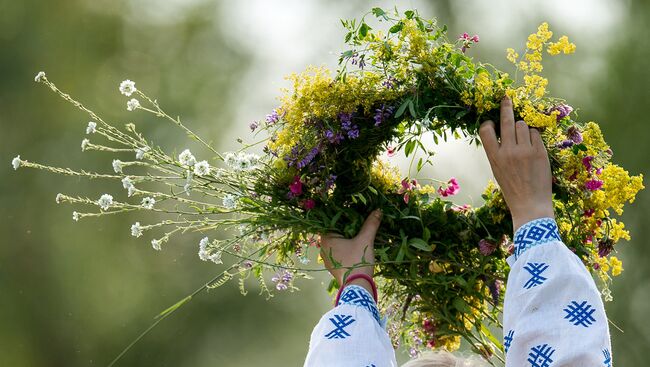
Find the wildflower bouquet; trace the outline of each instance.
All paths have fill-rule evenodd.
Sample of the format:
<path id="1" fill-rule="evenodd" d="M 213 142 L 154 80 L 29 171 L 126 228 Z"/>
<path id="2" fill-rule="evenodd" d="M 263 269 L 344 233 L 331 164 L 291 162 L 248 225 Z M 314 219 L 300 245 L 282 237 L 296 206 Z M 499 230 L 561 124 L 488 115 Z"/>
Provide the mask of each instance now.
<path id="1" fill-rule="evenodd" d="M 499 188 L 490 182 L 483 195 L 484 203 L 481 207 L 457 206 L 448 199 L 461 189 L 456 179 L 438 181 L 417 176 L 435 152 L 423 143 L 423 134 L 432 134 L 435 142 L 450 136 L 463 137 L 478 145 L 477 131 L 481 121 L 498 118 L 499 101 L 506 95 L 512 99 L 517 117 L 540 129 L 552 163 L 555 213 L 564 241 L 599 277 L 605 299 L 612 299 L 607 286 L 622 269 L 620 261 L 610 254 L 618 240 L 630 238 L 622 222 L 612 217 L 643 188 L 642 175 L 634 176 L 611 162 L 612 152 L 595 122 L 581 123 L 569 104 L 546 93 L 547 79 L 541 76 L 543 51 L 552 55 L 573 53 L 576 47 L 564 36 L 554 40 L 546 22 L 529 37 L 522 55 L 509 48 L 506 57 L 516 66 L 516 79 L 490 65 L 472 60 L 465 53 L 479 42 L 479 37 L 464 34 L 454 41 L 447 38 L 447 28 L 410 10 L 402 14 L 375 8 L 360 20 L 343 20 L 347 50 L 341 54 L 335 75 L 321 66 L 289 77 L 293 86 L 284 91 L 280 106 L 262 121 L 250 123 L 252 133 L 261 135 L 265 144 L 262 156 L 255 155 L 247 144 L 240 151 L 221 154 L 127 79 L 118 89 L 129 98 L 126 109 L 151 113 L 176 125 L 206 149 L 198 158 L 189 149 L 172 155 L 141 135 L 132 122 L 119 129 L 58 89 L 42 72 L 35 78 L 91 117 L 81 149 L 120 154 L 112 163 L 113 173 L 97 173 L 43 165 L 15 157 L 13 168 L 30 167 L 66 175 L 117 180 L 127 192 L 119 199 L 104 193 L 99 199 L 58 194 L 55 201 L 98 208 L 73 213 L 74 220 L 134 211 L 154 213 L 170 217 L 147 225 L 144 218 L 161 218 L 143 212 L 143 220 L 132 225 L 131 234 L 138 238 L 152 231 L 151 247 L 159 251 L 175 236 L 190 231 L 206 234 L 199 244 L 199 259 L 229 265 L 210 286 L 218 286 L 237 276 L 244 294 L 246 278 L 257 278 L 263 293 L 270 297 L 276 291 L 295 290 L 294 281 L 317 269 L 306 265 L 316 254 L 320 233 L 337 232 L 349 237 L 354 236 L 370 211 L 381 207 L 384 217 L 376 239 L 376 265 L 384 312 L 393 319 L 389 330 L 396 343 L 404 342 L 414 355 L 426 348 L 458 349 L 462 337 L 487 357 L 503 348 L 488 327 L 498 325 L 512 229 L 510 216 Z M 377 158 L 386 151 L 391 155 L 401 153 L 410 158 L 409 177 L 401 177 L 396 168 Z M 265 274 L 272 274 L 275 291 L 267 285 Z M 224 238 L 218 231 L 236 228 Z"/>

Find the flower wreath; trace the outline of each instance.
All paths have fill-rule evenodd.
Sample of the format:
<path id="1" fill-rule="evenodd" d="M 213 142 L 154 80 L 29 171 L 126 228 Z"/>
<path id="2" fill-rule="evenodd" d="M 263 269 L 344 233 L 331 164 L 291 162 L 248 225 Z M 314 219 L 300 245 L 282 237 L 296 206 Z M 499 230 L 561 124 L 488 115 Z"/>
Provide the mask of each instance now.
<path id="1" fill-rule="evenodd" d="M 135 152 L 134 161 L 112 161 L 114 175 L 37 164 L 17 157 L 12 162 L 14 169 L 24 166 L 67 175 L 119 180 L 129 196 L 123 200 L 104 193 L 98 200 L 58 193 L 56 201 L 99 206 L 99 212 L 73 212 L 73 220 L 135 210 L 175 216 L 152 224 L 133 223 L 130 234 L 140 238 L 146 231 L 163 229 L 163 236 L 150 240 L 153 248 L 160 251 L 172 236 L 187 232 L 239 227 L 239 232 L 225 239 L 203 238 L 199 243 L 199 257 L 205 261 L 231 264 L 208 285 L 214 288 L 239 275 L 242 294 L 248 277 L 258 278 L 262 293 L 270 297 L 274 291 L 268 287 L 263 274 L 271 270 L 276 291 L 295 290 L 294 280 L 322 267 L 308 267 L 310 249 L 318 243 L 318 233 L 336 232 L 352 238 L 372 209 L 381 208 L 385 214 L 375 242 L 376 262 L 383 312 L 394 320 L 389 334 L 415 351 L 433 347 L 459 348 L 461 337 L 473 344 L 478 352 L 488 356 L 502 347 L 487 326 L 498 325 L 512 225 L 502 194 L 492 182 L 486 186 L 481 207 L 458 206 L 447 200 L 461 188 L 456 180 L 428 181 L 415 177 L 435 153 L 422 143 L 423 134 L 433 134 L 434 141 L 463 136 L 478 145 L 477 131 L 482 120 L 497 120 L 499 101 L 506 95 L 512 99 L 516 117 L 540 129 L 552 165 L 555 218 L 564 241 L 599 277 L 604 298 L 610 301 L 609 282 L 623 270 L 620 260 L 610 254 L 619 239 L 631 239 L 622 222 L 615 218 L 643 187 L 642 175 L 634 176 L 611 162 L 612 152 L 595 122 L 581 123 L 572 108 L 559 99 L 546 95 L 547 80 L 541 76 L 543 50 L 552 55 L 574 53 L 575 47 L 565 35 L 554 41 L 545 22 L 529 37 L 522 55 L 509 48 L 507 54 L 523 84 L 488 64 L 473 61 L 465 52 L 479 43 L 479 37 L 464 34 L 454 41 L 447 40 L 447 29 L 411 10 L 400 14 L 375 8 L 360 20 L 342 20 L 349 49 L 341 54 L 338 71 L 334 77 L 324 68 L 309 68 L 305 73 L 290 76 L 293 86 L 285 92 L 280 106 L 260 122 L 250 123 L 251 131 L 265 136 L 264 156 L 259 157 L 247 151 L 254 143 L 235 153 L 219 153 L 127 79 L 119 88 L 128 97 L 127 110 L 148 112 L 174 123 L 225 166 L 197 159 L 188 148 L 174 156 L 145 138 L 132 122 L 121 130 L 58 89 L 41 71 L 35 78 L 92 117 L 85 134 L 106 137 L 106 144 L 83 139 L 81 149 L 116 153 Z M 411 158 L 410 177 L 400 177 L 398 171 L 377 157 L 386 150 L 391 155 L 399 151 Z M 374 30 L 365 19 L 372 16 L 386 31 Z M 163 317 L 180 307 L 189 297 L 162 313 Z M 142 196 L 141 203 L 128 203 L 137 196 Z"/>

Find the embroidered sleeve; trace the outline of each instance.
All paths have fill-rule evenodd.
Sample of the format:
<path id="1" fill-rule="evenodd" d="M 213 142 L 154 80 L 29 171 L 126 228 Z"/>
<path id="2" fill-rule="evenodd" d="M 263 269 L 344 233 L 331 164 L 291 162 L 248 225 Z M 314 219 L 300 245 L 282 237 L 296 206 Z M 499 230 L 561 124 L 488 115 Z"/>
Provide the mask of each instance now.
<path id="1" fill-rule="evenodd" d="M 333 367 L 364 367 L 368 366 L 379 367 L 397 367 L 394 350 L 388 334 L 382 326 L 377 306 L 371 294 L 362 287 L 355 285 L 348 285 L 342 292 L 338 304 L 323 316 L 312 332 L 308 352 L 304 366 Z"/>
<path id="2" fill-rule="evenodd" d="M 508 260 L 511 267 L 508 281 L 504 307 L 504 349 L 506 353 L 506 366 L 546 367 L 563 366 L 602 366 L 611 367 L 612 363 L 608 324 L 600 294 L 593 279 L 581 260 L 562 243 L 556 223 L 552 218 L 541 218 L 527 223 L 517 230 L 514 237 L 515 252 Z"/>

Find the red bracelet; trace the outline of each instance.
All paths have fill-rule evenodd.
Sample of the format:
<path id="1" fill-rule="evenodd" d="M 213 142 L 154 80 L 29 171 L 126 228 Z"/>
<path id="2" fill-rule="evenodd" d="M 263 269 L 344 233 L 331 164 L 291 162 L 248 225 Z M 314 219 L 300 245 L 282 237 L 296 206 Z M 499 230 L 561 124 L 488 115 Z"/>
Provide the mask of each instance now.
<path id="1" fill-rule="evenodd" d="M 346 279 L 344 283 L 340 287 L 336 297 L 335 306 L 338 305 L 341 294 L 344 289 L 348 283 L 356 279 L 364 279 L 369 282 L 371 286 L 374 300 L 378 304 L 378 294 L 376 285 L 372 277 L 366 274 L 353 274 Z"/>

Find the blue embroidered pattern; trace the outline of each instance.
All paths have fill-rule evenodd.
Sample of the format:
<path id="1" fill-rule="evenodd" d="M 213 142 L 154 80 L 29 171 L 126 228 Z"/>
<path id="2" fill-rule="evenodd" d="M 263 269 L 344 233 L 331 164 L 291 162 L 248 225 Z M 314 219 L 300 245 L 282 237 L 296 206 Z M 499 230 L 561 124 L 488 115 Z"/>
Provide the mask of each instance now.
<path id="1" fill-rule="evenodd" d="M 608 349 L 605 349 L 602 351 L 605 358 L 605 359 L 603 362 L 603 364 L 607 367 L 611 367 L 611 357 L 610 353 Z"/>
<path id="2" fill-rule="evenodd" d="M 531 276 L 529 280 L 524 284 L 524 288 L 527 289 L 543 284 L 543 282 L 548 279 L 541 274 L 550 267 L 545 263 L 532 263 L 528 262 L 524 268 Z"/>
<path id="3" fill-rule="evenodd" d="M 550 218 L 541 218 L 529 222 L 520 227 L 515 234 L 514 239 L 515 253 L 514 251 L 515 258 L 517 258 L 528 249 L 542 244 L 554 241 L 561 241 L 557 225 L 554 219 Z"/>
<path id="4" fill-rule="evenodd" d="M 372 315 L 374 319 L 381 324 L 379 312 L 373 297 L 366 289 L 357 285 L 347 285 L 341 295 L 338 305 L 343 304 L 349 304 L 362 307 L 368 310 Z"/>
<path id="5" fill-rule="evenodd" d="M 553 361 L 551 358 L 555 350 L 547 344 L 543 344 L 532 348 L 527 360 L 530 364 L 530 367 L 550 367 Z"/>
<path id="6" fill-rule="evenodd" d="M 349 336 L 352 336 L 344 328 L 356 321 L 352 316 L 346 315 L 339 315 L 335 314 L 333 318 L 329 318 L 335 328 L 324 336 L 328 339 L 344 339 Z"/>
<path id="7" fill-rule="evenodd" d="M 568 314 L 563 318 L 567 319 L 576 326 L 580 325 L 586 327 L 590 326 L 596 321 L 592 314 L 597 310 L 594 308 L 585 301 L 579 304 L 577 301 L 573 301 L 563 310 Z"/>
<path id="8" fill-rule="evenodd" d="M 514 338 L 514 330 L 510 330 L 504 338 L 504 349 L 506 354 L 507 354 L 512 342 Z"/>

